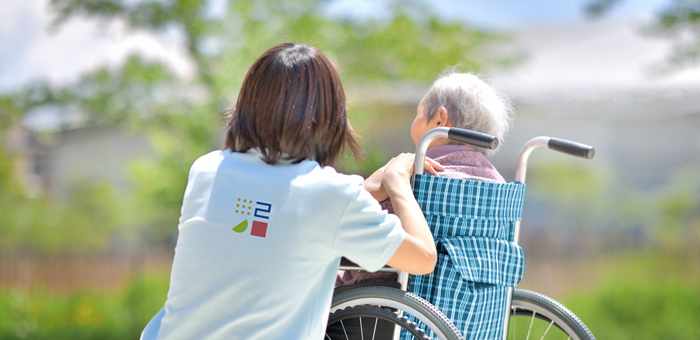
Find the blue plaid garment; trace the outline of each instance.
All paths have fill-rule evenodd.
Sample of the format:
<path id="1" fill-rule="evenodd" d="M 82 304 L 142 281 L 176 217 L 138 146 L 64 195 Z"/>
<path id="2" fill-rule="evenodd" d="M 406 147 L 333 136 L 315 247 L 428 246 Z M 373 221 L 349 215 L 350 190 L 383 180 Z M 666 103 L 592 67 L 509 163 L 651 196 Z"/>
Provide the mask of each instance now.
<path id="1" fill-rule="evenodd" d="M 513 243 L 515 222 L 521 219 L 525 185 L 520 183 L 495 183 L 483 181 L 452 179 L 427 175 L 418 175 L 414 177 L 413 191 L 435 238 L 438 255 L 438 260 L 434 271 L 429 275 L 411 276 L 408 291 L 417 294 L 439 308 L 457 327 L 467 339 L 500 339 L 507 299 L 507 288 L 515 285 L 521 280 L 524 266 L 524 255 L 521 247 Z M 413 338 L 404 331 L 401 338 L 407 340 Z M 412 321 L 423 326 L 416 318 L 408 317 Z M 431 332 L 423 327 L 431 338 Z"/>

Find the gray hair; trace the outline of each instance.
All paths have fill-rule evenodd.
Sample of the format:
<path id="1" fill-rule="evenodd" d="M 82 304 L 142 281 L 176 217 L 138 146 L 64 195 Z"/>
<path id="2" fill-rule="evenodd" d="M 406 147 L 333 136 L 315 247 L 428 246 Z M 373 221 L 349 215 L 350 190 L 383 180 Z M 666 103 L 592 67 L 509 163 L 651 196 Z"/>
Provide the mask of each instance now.
<path id="1" fill-rule="evenodd" d="M 488 134 L 498 137 L 501 142 L 513 119 L 513 109 L 508 98 L 495 90 L 475 75 L 470 73 L 458 73 L 450 71 L 440 76 L 433 84 L 426 94 L 424 103 L 428 120 L 432 119 L 441 107 L 445 107 L 453 127 L 463 128 Z M 496 151 L 477 148 L 483 153 L 490 154 Z"/>

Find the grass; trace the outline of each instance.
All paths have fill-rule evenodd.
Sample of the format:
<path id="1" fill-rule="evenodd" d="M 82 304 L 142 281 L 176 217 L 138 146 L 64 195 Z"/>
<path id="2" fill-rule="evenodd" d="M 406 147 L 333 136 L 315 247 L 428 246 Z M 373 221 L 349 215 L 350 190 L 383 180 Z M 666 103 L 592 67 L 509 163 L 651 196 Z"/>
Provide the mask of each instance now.
<path id="1" fill-rule="evenodd" d="M 168 275 L 150 275 L 135 278 L 120 292 L 91 292 L 87 291 L 70 294 L 53 294 L 41 289 L 26 291 L 11 289 L 0 292 L 0 339 L 78 339 L 138 339 L 141 331 L 150 318 L 162 307 L 167 293 L 168 283 Z"/>
<path id="2" fill-rule="evenodd" d="M 602 285 L 591 291 L 573 294 L 561 301 L 580 317 L 598 339 L 634 340 L 657 339 L 700 339 L 700 328 L 697 323 L 700 318 L 700 280 L 697 276 L 696 264 L 686 258 L 663 257 L 656 254 L 645 254 L 622 259 L 607 268 L 607 278 Z"/>
<path id="3" fill-rule="evenodd" d="M 606 279 L 601 284 L 586 291 L 580 291 L 559 300 L 580 317 L 598 339 L 700 339 L 700 276 L 695 268 L 698 264 L 685 259 L 655 254 L 637 254 L 610 259 L 601 270 Z M 150 318 L 162 307 L 166 297 L 169 279 L 167 274 L 149 274 L 134 278 L 125 288 L 118 292 L 88 291 L 65 294 L 50 293 L 42 289 L 27 291 L 11 288 L 0 291 L 0 339 L 69 339 L 73 340 L 94 339 L 137 339 L 141 331 Z"/>

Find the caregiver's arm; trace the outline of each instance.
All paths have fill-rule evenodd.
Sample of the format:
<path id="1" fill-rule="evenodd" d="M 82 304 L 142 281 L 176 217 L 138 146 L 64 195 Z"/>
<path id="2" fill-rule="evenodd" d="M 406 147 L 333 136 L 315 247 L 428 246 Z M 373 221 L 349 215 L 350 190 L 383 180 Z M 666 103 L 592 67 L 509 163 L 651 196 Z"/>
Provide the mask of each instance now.
<path id="1" fill-rule="evenodd" d="M 386 166 L 380 168 L 376 171 L 364 181 L 364 187 L 379 203 L 389 198 L 389 195 L 382 183 Z M 437 162 L 431 159 L 426 157 L 425 162 L 424 168 L 426 172 L 433 175 L 437 175 L 437 171 L 444 171 L 444 167 Z"/>
<path id="2" fill-rule="evenodd" d="M 434 269 L 437 258 L 437 254 L 434 240 L 423 214 L 413 195 L 410 183 L 410 179 L 413 171 L 414 155 L 410 154 L 402 154 L 392 159 L 384 168 L 382 184 L 391 200 L 395 213 L 401 221 L 403 227 L 407 234 L 401 244 L 387 264 L 392 267 L 417 275 L 430 273 Z"/>

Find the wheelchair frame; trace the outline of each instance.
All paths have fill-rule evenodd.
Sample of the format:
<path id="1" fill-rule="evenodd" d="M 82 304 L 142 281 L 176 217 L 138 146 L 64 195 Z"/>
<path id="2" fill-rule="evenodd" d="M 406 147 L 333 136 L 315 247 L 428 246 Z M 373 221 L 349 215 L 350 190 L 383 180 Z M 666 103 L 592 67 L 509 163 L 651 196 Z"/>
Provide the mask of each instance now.
<path id="1" fill-rule="evenodd" d="M 532 311 L 532 320 L 536 317 L 550 322 L 549 328 L 557 322 L 555 326 L 560 328 L 570 336 L 573 334 L 575 339 L 595 339 L 588 329 L 574 314 L 559 303 L 541 294 L 517 289 L 518 306 L 513 306 L 514 287 L 508 288 L 502 339 L 506 340 L 509 332 L 510 315 L 523 315 L 522 310 Z M 424 163 L 428 147 L 436 138 L 448 138 L 479 147 L 490 149 L 495 149 L 499 142 L 496 137 L 481 133 L 457 128 L 436 128 L 427 132 L 418 143 L 415 155 L 414 175 L 424 173 Z M 594 148 L 584 144 L 557 138 L 540 136 L 529 140 L 522 148 L 519 154 L 516 168 L 515 181 L 525 184 L 528 158 L 534 149 L 545 147 L 557 151 L 586 159 L 592 159 L 595 154 Z M 386 266 L 379 271 L 388 272 L 398 272 L 401 291 L 406 292 L 408 287 L 409 273 Z M 516 221 L 515 225 L 513 242 L 518 245 L 520 228 L 520 221 Z M 401 308 L 411 308 L 414 315 L 422 312 L 410 307 L 391 306 L 389 301 L 388 306 L 398 309 L 398 314 L 402 314 Z M 340 270 L 362 270 L 359 266 L 341 265 Z M 337 310 L 350 305 L 348 301 L 334 306 L 331 311 Z M 363 301 L 362 291 L 358 296 L 354 297 L 352 301 L 358 304 Z M 395 327 L 394 340 L 399 340 L 400 329 Z M 367 302 L 381 300 L 380 296 L 364 301 Z"/>

